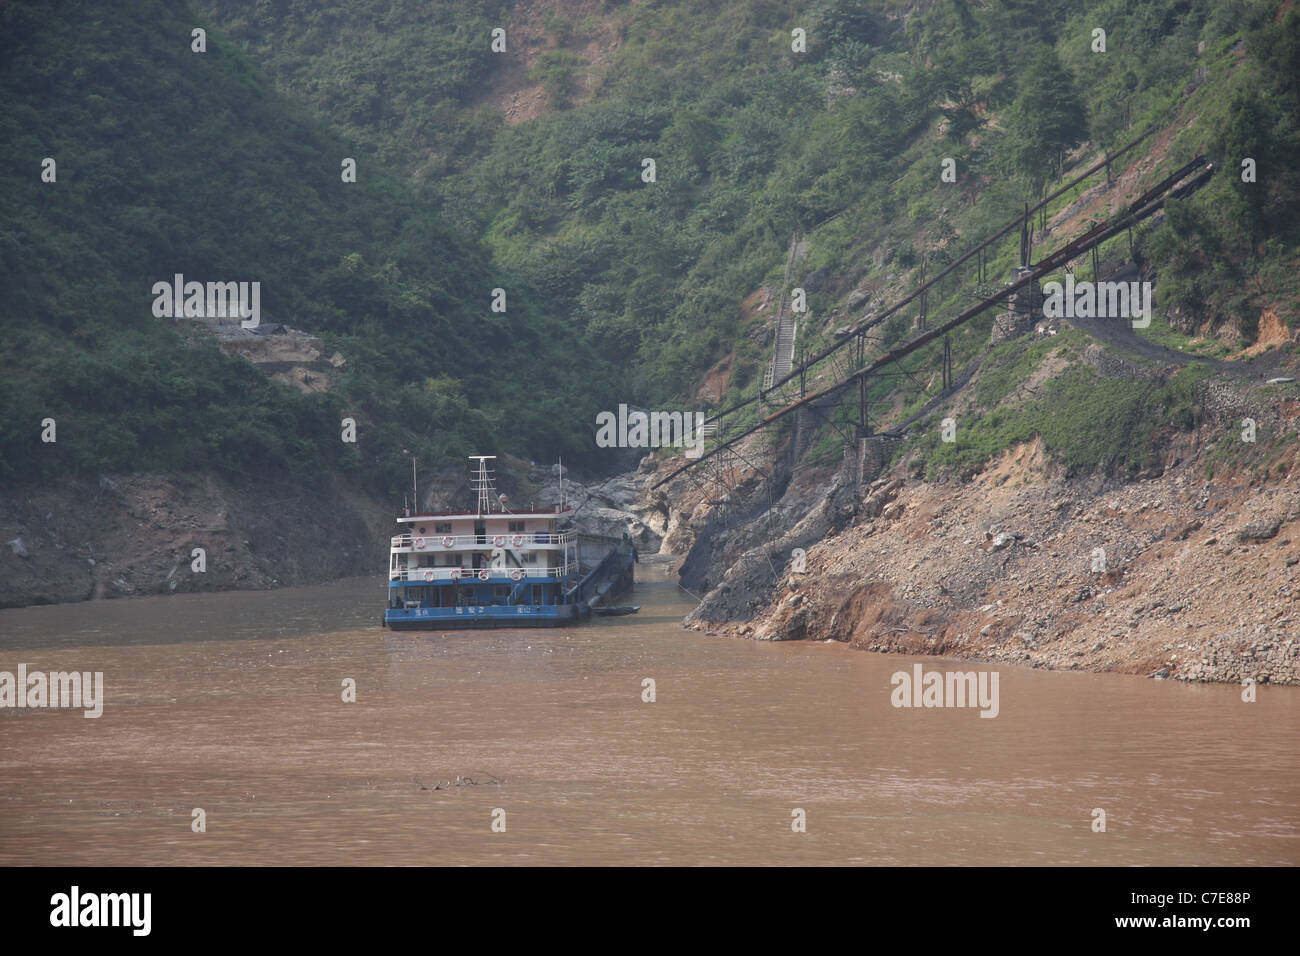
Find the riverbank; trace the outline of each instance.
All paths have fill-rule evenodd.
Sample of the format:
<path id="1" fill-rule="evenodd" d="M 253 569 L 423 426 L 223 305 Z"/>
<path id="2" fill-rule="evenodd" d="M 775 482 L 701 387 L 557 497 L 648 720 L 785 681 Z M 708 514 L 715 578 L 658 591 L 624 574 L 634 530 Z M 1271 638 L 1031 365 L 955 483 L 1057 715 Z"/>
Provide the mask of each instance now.
<path id="1" fill-rule="evenodd" d="M 0 608 L 55 604 L 130 596 L 265 589 L 314 584 L 353 576 L 383 573 L 398 507 L 356 489 L 337 486 L 308 492 L 295 487 L 236 488 L 210 477 L 194 480 L 161 475 L 131 474 L 61 482 L 0 496 Z M 574 525 L 582 532 L 620 537 L 626 532 L 642 553 L 658 552 L 662 536 L 627 509 L 643 490 L 636 473 L 587 484 L 566 480 L 562 491 L 553 469 L 506 457 L 498 475 L 511 500 L 548 508 L 564 499 L 575 508 Z M 472 503 L 465 469 L 455 466 L 424 474 L 420 489 L 425 507 L 456 507 Z"/>
<path id="2" fill-rule="evenodd" d="M 911 480 L 899 469 L 859 488 L 850 467 L 797 469 L 774 497 L 774 507 L 748 519 L 724 522 L 701 488 L 665 495 L 648 489 L 665 464 L 648 458 L 637 471 L 589 484 L 565 482 L 581 530 L 631 538 L 644 555 L 682 553 L 673 575 L 700 602 L 684 619 L 690 629 L 768 641 L 834 641 L 875 652 L 936 655 L 1057 670 L 1121 673 L 1188 681 L 1300 685 L 1300 590 L 1293 578 L 1300 561 L 1300 491 L 1285 483 L 1263 484 L 1239 477 L 1205 480 L 1190 453 L 1158 477 L 1131 483 L 1065 479 L 1051 467 L 1037 441 L 1015 447 L 967 483 Z M 34 496 L 0 499 L 0 532 L 9 544 L 0 555 L 0 606 L 10 607 L 137 595 L 275 588 L 372 573 L 387 550 L 392 517 L 382 505 L 354 492 L 333 492 L 330 500 L 239 494 L 212 481 L 189 483 L 153 476 L 131 476 L 49 488 Z M 554 474 L 535 468 L 511 475 L 515 495 L 548 507 L 560 499 Z M 429 493 L 455 497 L 460 476 L 449 473 Z M 194 571 L 193 548 L 205 548 L 206 571 Z M 804 571 L 794 571 L 794 549 L 804 550 Z"/>
<path id="3" fill-rule="evenodd" d="M 894 472 L 858 489 L 847 468 L 797 473 L 768 516 L 705 536 L 696 547 L 706 560 L 688 558 L 683 571 L 708 594 L 686 621 L 691 628 L 765 640 L 833 640 L 871 651 L 939 655 L 1049 669 L 1123 673 L 1190 681 L 1300 684 L 1300 588 L 1294 574 L 1300 562 L 1300 493 L 1290 484 L 1265 484 L 1231 475 L 1211 482 L 1194 467 L 1192 454 L 1154 479 L 1123 483 L 1095 479 L 1067 480 L 1052 469 L 1037 441 L 1015 447 L 968 482 L 922 482 Z M 794 548 L 805 550 L 805 570 L 795 571 Z"/>
<path id="4" fill-rule="evenodd" d="M 0 498 L 0 607 L 52 604 L 128 596 L 269 588 L 313 583 L 382 570 L 393 516 L 380 503 L 354 489 L 338 488 L 308 494 L 295 488 L 237 489 L 209 477 L 197 481 L 146 473 L 59 482 Z"/>

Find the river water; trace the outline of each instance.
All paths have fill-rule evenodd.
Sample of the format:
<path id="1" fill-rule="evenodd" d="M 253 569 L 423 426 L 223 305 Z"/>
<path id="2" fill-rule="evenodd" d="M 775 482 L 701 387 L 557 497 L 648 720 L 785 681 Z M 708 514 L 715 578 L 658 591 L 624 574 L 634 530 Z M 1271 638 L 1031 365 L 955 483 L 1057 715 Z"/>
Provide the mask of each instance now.
<path id="1" fill-rule="evenodd" d="M 384 579 L 351 580 L 310 588 L 105 601 L 0 612 L 0 671 L 103 671 L 103 716 L 86 720 L 80 710 L 0 709 L 0 864 L 1291 864 L 1300 863 L 1300 691 L 1262 686 L 1254 703 L 1242 702 L 1240 687 L 1188 685 L 1121 676 L 1047 672 L 923 658 L 924 669 L 998 671 L 999 713 L 989 720 L 970 708 L 894 708 L 890 675 L 918 662 L 815 643 L 762 643 L 687 632 L 678 623 L 693 603 L 656 564 L 642 564 L 634 597 L 641 614 L 567 629 L 394 634 L 379 627 Z M 356 681 L 356 702 L 342 700 L 345 678 Z M 194 809 L 203 809 L 207 832 L 193 832 Z M 1106 832 L 1094 832 L 1094 809 L 1105 811 Z M 654 679 L 655 701 L 643 701 L 645 678 Z M 807 832 L 794 831 L 795 810 L 802 810 Z"/>

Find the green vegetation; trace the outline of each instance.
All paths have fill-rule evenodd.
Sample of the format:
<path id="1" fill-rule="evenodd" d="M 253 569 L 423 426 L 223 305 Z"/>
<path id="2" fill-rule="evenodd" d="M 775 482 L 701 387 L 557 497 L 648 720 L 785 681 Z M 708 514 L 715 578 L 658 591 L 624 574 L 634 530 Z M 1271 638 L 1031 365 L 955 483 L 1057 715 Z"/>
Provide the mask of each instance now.
<path id="1" fill-rule="evenodd" d="M 1137 330 L 1137 334 L 1163 346 L 1197 356 L 1221 359 L 1232 353 L 1233 348 L 1227 344 L 1215 339 L 1200 338 L 1184 334 L 1175 329 L 1163 314 L 1153 312 L 1151 323 L 1148 328 Z"/>
<path id="2" fill-rule="evenodd" d="M 202 55 L 189 49 L 193 16 L 165 3 L 116 4 L 93 29 L 73 18 L 49 18 L 34 5 L 8 5 L 1 15 L 0 54 L 6 63 L 2 125 L 8 160 L 1 172 L 0 267 L 5 277 L 0 397 L 0 482 L 115 471 L 212 472 L 240 481 L 316 481 L 351 473 L 380 494 L 399 495 L 410 473 L 404 447 L 428 463 L 497 448 L 548 459 L 591 460 L 593 448 L 572 426 L 611 402 L 613 377 L 534 289 L 362 153 L 357 184 L 342 182 L 341 160 L 359 151 L 321 123 L 296 112 L 260 78 L 254 66 L 214 30 Z M 178 273 L 200 281 L 259 280 L 263 324 L 280 322 L 318 334 L 348 358 L 336 391 L 309 397 L 274 383 L 242 359 L 227 357 L 206 334 L 193 336 L 152 315 L 152 284 Z M 506 315 L 489 311 L 491 289 L 508 289 Z M 358 423 L 357 444 L 340 441 L 343 416 Z M 57 182 L 41 182 L 41 160 L 56 159 Z M 57 443 L 41 442 L 41 421 L 57 422 Z"/>
<path id="3" fill-rule="evenodd" d="M 1006 151 L 1009 171 L 1025 173 L 1039 192 L 1048 181 L 1059 177 L 1060 164 L 1066 151 L 1084 141 L 1087 122 L 1085 106 L 1070 74 L 1064 71 L 1054 48 L 1043 46 L 1031 57 L 1017 96 L 1006 113 L 1007 146 Z"/>
<path id="4" fill-rule="evenodd" d="M 590 429 L 597 408 L 684 402 L 719 359 L 733 358 L 728 403 L 751 395 L 769 354 L 768 314 L 744 320 L 739 304 L 761 284 L 779 285 L 792 235 L 809 237 L 810 315 L 800 324 L 800 345 L 816 349 L 861 314 L 832 314 L 853 286 L 887 290 L 940 268 L 1035 199 L 1060 170 L 1121 145 L 1150 123 L 1189 122 L 1151 165 L 1157 136 L 1117 163 L 1168 170 L 1207 150 L 1222 172 L 1195 197 L 1171 203 L 1163 224 L 1138 235 L 1138 254 L 1158 272 L 1171 335 L 1230 322 L 1250 332 L 1266 304 L 1297 321 L 1296 149 L 1300 147 L 1300 13 L 1267 0 L 1044 0 L 1030 5 L 1012 0 L 694 0 L 599 4 L 574 17 L 501 0 L 359 0 L 346 4 L 195 0 L 193 7 L 127 0 L 88 25 L 44 16 L 35 3 L 10 3 L 0 13 L 7 152 L 0 245 L 7 294 L 0 378 L 0 482 L 76 472 L 158 469 L 304 481 L 351 472 L 386 494 L 405 486 L 404 447 L 430 463 L 485 449 L 599 465 Z M 1035 430 L 1069 468 L 1139 470 L 1151 459 L 1150 428 L 1178 418 L 1179 398 L 1157 386 L 1096 383 L 1089 369 L 1071 368 L 1020 409 L 994 409 L 956 445 L 936 450 L 938 465 L 960 469 Z M 150 284 L 180 271 L 195 279 L 261 279 L 264 319 L 317 333 L 349 360 L 336 390 L 323 396 L 299 396 L 148 314 Z M 538 118 L 508 126 L 499 110 L 500 82 L 539 85 L 550 109 Z M 1006 395 L 1044 352 L 999 352 L 979 388 Z M 872 408 L 915 415 L 925 401 L 901 378 L 871 383 Z M 971 304 L 970 274 L 955 274 L 929 293 L 932 318 Z M 954 365 L 960 368 L 986 349 L 990 314 L 953 334 Z M 987 282 L 1001 282 L 1015 264 L 1014 239 L 990 251 Z M 881 328 L 880 349 L 911 335 L 912 310 Z M 337 441 L 340 416 L 358 417 L 362 438 L 355 448 Z M 1257 189 L 1238 180 L 1242 155 L 1258 160 Z M 39 420 L 59 420 L 59 446 L 39 443 Z M 40 158 L 59 158 L 58 185 L 39 182 Z M 933 353 L 908 359 L 914 377 L 933 378 Z M 190 28 L 208 27 L 208 53 L 190 53 Z M 491 289 L 508 290 L 507 316 L 488 312 Z M 356 156 L 359 182 L 341 184 L 339 162 Z M 507 53 L 490 52 L 495 27 L 507 29 Z M 795 27 L 807 31 L 807 53 L 790 49 Z M 956 161 L 957 183 L 939 180 L 944 159 Z M 1096 26 L 1107 29 L 1106 53 L 1091 50 Z M 1088 184 L 1053 203 L 1052 215 L 1078 199 Z"/>
<path id="5" fill-rule="evenodd" d="M 568 105 L 573 91 L 575 80 L 575 72 L 581 63 L 580 58 L 564 50 L 549 50 L 540 55 L 528 73 L 529 79 L 540 83 L 545 91 L 551 107 L 560 108 Z"/>
<path id="6" fill-rule="evenodd" d="M 1126 477 L 1136 477 L 1159 463 L 1160 433 L 1170 428 L 1188 430 L 1196 423 L 1199 385 L 1209 374 L 1203 366 L 1187 367 L 1161 383 L 1103 376 L 1081 361 L 1071 345 L 1053 339 L 1021 351 L 1005 350 L 990 363 L 995 370 L 974 389 L 980 409 L 957 419 L 955 441 L 942 442 L 937 423 L 910 445 L 921 453 L 927 478 L 951 474 L 969 475 L 1002 450 L 1039 435 L 1046 452 L 1072 475 L 1096 472 Z M 1039 387 L 1027 392 L 1023 387 L 1030 374 L 1051 351 L 1071 361 L 1057 375 L 1046 377 Z"/>
<path id="7" fill-rule="evenodd" d="M 1169 203 L 1165 223 L 1145 240 L 1140 251 L 1160 269 L 1162 301 L 1179 331 L 1188 332 L 1205 325 L 1215 328 L 1230 322 L 1252 340 L 1262 309 L 1274 307 L 1292 329 L 1300 320 L 1300 312 L 1295 308 L 1300 286 L 1294 265 L 1300 254 L 1300 171 L 1293 160 L 1300 148 L 1300 97 L 1294 77 L 1300 58 L 1300 12 L 1292 7 L 1275 17 L 1272 4 L 1228 4 L 1216 9 L 1216 21 L 1239 31 L 1246 55 L 1240 58 L 1229 45 L 1216 69 L 1216 83 L 1207 83 L 1198 105 L 1202 148 L 1222 172 L 1192 199 Z M 1254 162 L 1254 182 L 1245 181 L 1244 160 Z"/>

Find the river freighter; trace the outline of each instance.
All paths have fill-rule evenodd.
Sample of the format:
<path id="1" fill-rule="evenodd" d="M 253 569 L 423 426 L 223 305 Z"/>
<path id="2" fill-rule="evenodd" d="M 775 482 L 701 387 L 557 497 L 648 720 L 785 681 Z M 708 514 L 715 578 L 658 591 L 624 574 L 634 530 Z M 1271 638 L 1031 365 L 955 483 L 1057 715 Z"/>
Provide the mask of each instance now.
<path id="1" fill-rule="evenodd" d="M 478 498 L 476 511 L 407 514 L 396 519 L 402 531 L 391 540 L 388 597 L 383 623 L 391 629 L 435 630 L 462 627 L 556 626 L 590 619 L 593 604 L 631 584 L 633 559 L 631 541 L 576 533 L 567 527 L 574 512 L 571 506 L 562 503 L 550 511 L 511 512 L 504 496 L 496 495 L 489 456 L 475 456 L 478 466 L 471 481 Z"/>

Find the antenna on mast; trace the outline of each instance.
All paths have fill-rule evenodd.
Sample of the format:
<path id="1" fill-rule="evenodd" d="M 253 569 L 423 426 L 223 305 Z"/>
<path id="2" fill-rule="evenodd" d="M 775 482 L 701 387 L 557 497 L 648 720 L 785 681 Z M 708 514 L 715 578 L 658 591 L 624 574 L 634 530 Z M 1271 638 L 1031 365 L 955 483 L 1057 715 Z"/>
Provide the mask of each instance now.
<path id="1" fill-rule="evenodd" d="M 413 489 L 411 503 L 411 507 L 418 512 L 419 508 L 418 491 L 418 483 L 416 471 L 416 458 L 412 454 L 412 465 Z M 403 455 L 411 455 L 411 451 L 403 448 Z"/>
<path id="2" fill-rule="evenodd" d="M 491 494 L 493 490 L 493 474 L 486 464 L 487 460 L 494 460 L 496 456 L 469 456 L 470 460 L 478 461 L 478 468 L 472 479 L 472 487 L 478 493 L 477 506 L 477 516 L 481 517 L 491 512 Z"/>

